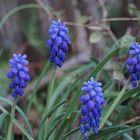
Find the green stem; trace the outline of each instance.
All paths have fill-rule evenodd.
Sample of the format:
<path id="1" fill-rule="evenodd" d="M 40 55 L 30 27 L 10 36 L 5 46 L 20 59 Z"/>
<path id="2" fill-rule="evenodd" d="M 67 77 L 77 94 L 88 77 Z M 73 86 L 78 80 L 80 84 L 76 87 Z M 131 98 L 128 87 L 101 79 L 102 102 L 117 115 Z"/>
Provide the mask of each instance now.
<path id="1" fill-rule="evenodd" d="M 111 114 L 114 110 L 117 105 L 125 93 L 126 90 L 128 85 L 129 80 L 128 80 L 122 89 L 120 93 L 112 104 L 108 111 L 107 112 L 102 120 L 100 127 L 100 130 L 102 128 L 107 121 Z"/>
<path id="2" fill-rule="evenodd" d="M 11 110 L 10 120 L 8 130 L 7 140 L 12 140 L 12 133 L 13 123 L 13 119 L 15 114 L 15 110 L 17 102 L 17 98 L 18 99 L 17 97 L 13 102 L 13 104 Z"/>
<path id="3" fill-rule="evenodd" d="M 55 74 L 56 66 L 53 65 L 53 66 L 50 79 L 50 83 L 48 89 L 48 93 L 45 107 L 44 115 L 43 116 L 47 113 L 48 113 L 50 106 L 49 108 L 50 104 L 50 101 L 53 91 L 55 80 Z"/>
<path id="4" fill-rule="evenodd" d="M 43 116 L 43 120 L 44 119 L 49 110 L 50 106 L 49 108 L 50 104 L 50 100 L 52 96 L 53 92 L 54 85 L 55 81 L 55 73 L 56 67 L 54 64 L 53 66 L 50 79 L 50 83 L 48 89 L 48 93 L 46 102 L 45 109 Z M 46 138 L 46 132 L 48 123 L 48 119 L 46 119 L 45 123 L 44 134 L 43 132 L 44 136 L 43 134 L 43 140 L 47 139 Z"/>

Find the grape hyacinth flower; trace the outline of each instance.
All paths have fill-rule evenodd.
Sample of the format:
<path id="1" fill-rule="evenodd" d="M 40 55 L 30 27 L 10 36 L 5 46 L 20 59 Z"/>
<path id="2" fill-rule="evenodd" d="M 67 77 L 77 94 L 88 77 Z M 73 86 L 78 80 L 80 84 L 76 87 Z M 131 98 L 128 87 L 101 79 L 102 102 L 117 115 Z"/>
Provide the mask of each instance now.
<path id="1" fill-rule="evenodd" d="M 91 128 L 96 135 L 98 133 L 100 120 L 101 114 L 102 109 L 105 102 L 105 100 L 103 96 L 102 88 L 102 84 L 103 83 L 94 81 L 94 80 L 93 76 L 88 82 L 84 82 L 84 86 L 82 87 L 82 91 L 83 91 L 87 94 L 82 95 L 80 99 L 81 103 L 82 103 L 81 112 L 82 116 L 80 122 L 80 131 L 83 135 L 84 133 L 84 139 L 87 140 L 89 139 L 89 135 Z"/>
<path id="2" fill-rule="evenodd" d="M 58 21 L 52 21 L 52 22 L 51 26 L 49 30 L 50 38 L 47 43 L 47 45 L 50 50 L 50 61 L 51 63 L 55 63 L 58 67 L 62 67 L 63 61 L 64 63 L 66 52 L 67 54 L 69 49 L 68 47 L 70 44 L 70 39 L 68 35 L 68 31 L 69 32 L 65 22 L 63 24 L 59 18 Z"/>
<path id="3" fill-rule="evenodd" d="M 138 83 L 140 79 L 140 44 L 136 42 L 134 42 L 131 46 L 129 52 L 130 56 L 127 60 L 126 63 L 128 67 L 128 71 L 131 76 L 132 86 L 134 87 L 138 86 Z"/>
<path id="4" fill-rule="evenodd" d="M 27 59 L 27 55 L 23 54 L 25 55 L 17 54 L 13 54 L 13 58 L 9 60 L 11 68 L 10 72 L 8 72 L 7 76 L 9 79 L 13 79 L 13 80 L 10 85 L 10 87 L 12 90 L 12 97 L 15 98 L 19 95 L 20 96 L 22 96 L 24 92 L 23 90 L 26 86 L 26 83 L 30 80 L 29 71 L 27 67 L 28 62 Z"/>

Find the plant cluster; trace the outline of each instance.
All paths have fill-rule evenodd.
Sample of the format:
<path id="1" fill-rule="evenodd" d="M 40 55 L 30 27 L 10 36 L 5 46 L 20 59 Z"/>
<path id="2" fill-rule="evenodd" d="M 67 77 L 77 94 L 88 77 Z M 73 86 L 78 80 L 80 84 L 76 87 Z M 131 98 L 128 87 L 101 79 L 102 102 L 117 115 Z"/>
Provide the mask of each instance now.
<path id="1" fill-rule="evenodd" d="M 31 101 L 29 101 L 29 105 L 27 108 L 27 114 L 30 109 L 35 95 L 37 91 L 42 78 L 43 78 L 45 72 L 48 71 L 48 67 L 52 67 L 51 72 L 49 85 L 47 94 L 45 99 L 46 103 L 42 117 L 38 134 L 38 139 L 41 140 L 49 139 L 51 136 L 51 140 L 56 140 L 57 138 L 66 139 L 74 133 L 80 136 L 79 139 L 83 139 L 87 140 L 108 135 L 110 133 L 117 131 L 117 135 L 132 136 L 125 133 L 139 127 L 140 125 L 136 125 L 132 127 L 125 125 L 114 125 L 108 120 L 111 115 L 117 106 L 122 103 L 126 100 L 130 98 L 138 98 L 139 88 L 138 86 L 140 78 L 140 44 L 137 42 L 132 42 L 129 52 L 130 56 L 125 63 L 124 61 L 123 65 L 127 64 L 128 68 L 128 73 L 130 74 L 132 83 L 133 89 L 129 91 L 128 89 L 129 81 L 124 85 L 121 91 L 117 94 L 112 102 L 108 104 L 108 99 L 104 92 L 105 87 L 108 88 L 112 83 L 98 82 L 97 76 L 104 66 L 112 57 L 120 52 L 122 48 L 120 47 L 114 49 L 100 62 L 96 64 L 85 65 L 74 72 L 70 73 L 69 76 L 64 78 L 59 87 L 55 91 L 55 73 L 57 66 L 59 69 L 62 67 L 65 60 L 66 56 L 70 49 L 70 43 L 71 43 L 69 35 L 68 36 L 69 31 L 66 23 L 64 23 L 59 18 L 58 21 L 52 21 L 49 31 L 50 37 L 47 42 L 47 46 L 50 51 L 50 58 L 39 77 L 37 81 L 36 86 L 32 95 L 31 96 Z M 13 102 L 10 114 L 4 107 L 0 105 L 0 109 L 4 114 L 8 114 L 10 117 L 7 136 L 6 140 L 12 140 L 13 130 L 13 124 L 16 124 L 18 127 L 29 140 L 34 140 L 31 126 L 26 116 L 22 110 L 16 104 L 19 98 L 24 95 L 24 89 L 30 79 L 29 70 L 27 66 L 28 62 L 26 54 L 13 54 L 12 60 L 11 58 L 9 62 L 10 62 L 11 70 L 8 72 L 7 77 L 12 80 L 10 87 L 12 91 Z M 16 110 L 20 112 L 24 117 L 25 121 L 28 125 L 29 132 L 26 131 L 25 128 L 18 123 L 15 116 L 15 112 Z M 61 88 L 66 86 L 64 95 L 61 94 Z M 69 124 L 69 120 L 71 124 L 69 129 L 65 130 L 65 126 Z M 70 95 L 73 91 L 75 95 L 72 99 L 69 99 Z M 77 73 L 81 75 L 77 78 L 73 78 Z M 85 75 L 89 77 L 84 80 L 81 77 Z M 72 84 L 68 85 L 66 81 L 72 81 Z M 77 91 L 75 87 L 77 85 L 81 86 Z M 91 70 L 91 74 L 86 74 L 89 69 Z M 64 97 L 59 102 L 60 95 Z M 74 120 L 68 119 L 74 115 Z M 109 127 L 102 128 L 105 124 L 109 126 Z M 76 125 L 78 128 L 74 129 Z M 57 100 L 58 99 L 58 103 L 55 103 Z M 68 102 L 69 104 L 63 105 Z M 132 93 L 133 97 L 130 97 Z M 55 115 L 51 115 L 54 113 L 55 111 Z M 79 134 L 80 131 L 82 135 Z"/>

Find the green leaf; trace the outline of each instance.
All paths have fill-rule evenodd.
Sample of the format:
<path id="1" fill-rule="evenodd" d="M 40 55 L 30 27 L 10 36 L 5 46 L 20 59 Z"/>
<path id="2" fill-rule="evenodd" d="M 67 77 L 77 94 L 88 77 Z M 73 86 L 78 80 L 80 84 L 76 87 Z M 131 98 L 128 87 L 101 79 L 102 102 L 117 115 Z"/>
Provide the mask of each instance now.
<path id="1" fill-rule="evenodd" d="M 67 122 L 67 120 L 71 114 L 73 110 L 74 107 L 76 110 L 76 106 L 75 106 L 77 102 L 80 97 L 81 93 L 80 95 L 81 90 L 79 89 L 77 92 L 77 93 L 73 98 L 69 106 L 63 119 L 61 123 L 61 126 L 56 135 L 55 140 L 59 140 L 57 139 L 62 137 L 61 136 L 63 133 L 63 131 Z"/>
<path id="2" fill-rule="evenodd" d="M 89 42 L 92 43 L 98 43 L 100 41 L 101 37 L 100 33 L 99 32 L 95 32 L 91 34 L 89 38 Z"/>
<path id="3" fill-rule="evenodd" d="M 126 125 L 114 125 L 116 126 L 111 126 L 103 129 L 99 131 L 99 133 L 95 135 L 96 134 L 92 134 L 90 137 L 90 140 L 92 140 L 96 138 L 103 137 L 101 136 L 106 136 L 113 133 L 118 131 L 121 130 L 125 130 L 126 128 L 130 128 Z M 80 127 L 76 128 L 65 134 L 64 138 L 66 138 L 70 135 L 71 135 L 76 132 L 79 131 L 80 128 L 78 128 Z"/>
<path id="4" fill-rule="evenodd" d="M 9 113 L 1 104 L 0 106 L 0 110 L 4 113 L 8 115 Z"/>
<path id="5" fill-rule="evenodd" d="M 132 126 L 126 129 L 122 130 L 119 131 L 112 135 L 113 136 L 108 137 L 108 140 L 111 140 L 115 137 L 123 134 L 138 128 L 140 128 L 140 125 L 138 125 L 134 126 L 132 128 Z"/>
<path id="6" fill-rule="evenodd" d="M 129 140 L 134 140 L 129 134 L 125 133 L 122 135 Z M 108 121 L 107 120 L 107 125 L 111 127 L 113 124 L 112 122 Z M 108 138 L 106 137 L 102 137 L 106 139 Z M 110 134 L 111 134 L 111 133 L 110 132 Z"/>
<path id="7" fill-rule="evenodd" d="M 9 114 L 7 114 L 3 112 L 3 113 L 0 114 L 0 129 L 2 127 L 5 117 Z"/>
<path id="8" fill-rule="evenodd" d="M 135 88 L 126 92 L 123 97 L 120 101 L 120 103 L 121 103 L 130 98 L 130 99 L 134 97 L 138 94 L 140 93 L 140 87 L 136 87 L 138 88 Z"/>
<path id="9" fill-rule="evenodd" d="M 139 12 L 136 6 L 137 5 L 135 5 L 132 3 L 131 2 L 128 6 L 128 11 L 131 16 L 137 16 L 138 11 Z"/>
<path id="10" fill-rule="evenodd" d="M 66 100 L 66 99 L 69 95 L 76 84 L 78 84 L 78 80 L 79 81 L 81 76 L 79 78 L 79 75 L 82 75 L 89 69 L 94 67 L 95 65 L 94 61 L 93 63 L 85 65 L 71 72 L 69 75 L 62 79 L 62 80 L 56 88 L 54 92 L 52 98 L 51 96 L 51 100 L 49 108 L 53 108 L 52 107 L 55 103 L 58 98 L 59 97 L 63 94 L 64 90 L 67 90 L 63 96 L 61 97 L 63 97 L 62 100 Z M 71 87 L 73 88 L 66 88 L 72 83 L 72 84 L 75 83 L 73 86 Z"/>
<path id="11" fill-rule="evenodd" d="M 64 135 L 63 139 L 64 139 L 76 132 L 79 131 L 80 128 L 78 128 L 80 127 L 76 128 L 70 131 Z"/>
<path id="12" fill-rule="evenodd" d="M 122 72 L 119 70 L 114 70 L 113 73 L 113 79 L 118 80 L 123 80 L 124 77 Z"/>
<path id="13" fill-rule="evenodd" d="M 63 101 L 62 101 L 54 106 L 50 111 L 49 109 L 49 111 L 46 115 L 43 121 L 42 122 L 43 124 L 44 122 L 47 118 L 47 117 L 51 115 L 51 113 L 52 113 L 62 105 L 70 100 L 67 99 Z"/>
<path id="14" fill-rule="evenodd" d="M 29 121 L 27 117 L 23 111 L 22 112 L 21 108 L 19 108 L 16 104 L 16 109 L 21 115 L 24 119 L 26 123 L 26 125 L 27 125 L 30 132 L 31 136 L 33 136 L 33 134 L 31 126 Z M 7 104 L 12 105 L 12 101 L 3 97 L 0 96 L 0 100 L 6 103 Z"/>
<path id="15" fill-rule="evenodd" d="M 97 64 L 97 65 L 92 72 L 89 77 L 89 79 L 92 75 L 94 78 L 96 74 L 100 71 L 101 71 L 105 64 L 107 64 L 107 63 L 111 58 L 119 53 L 120 49 L 121 48 L 117 48 L 115 49 L 109 54 L 101 61 L 99 61 L 101 62 Z"/>
<path id="16" fill-rule="evenodd" d="M 126 133 L 122 135 L 129 140 L 136 140 L 130 136 L 130 135 Z"/>
<path id="17" fill-rule="evenodd" d="M 25 135 L 29 140 L 33 140 L 33 139 L 27 131 L 23 128 L 21 124 L 19 124 L 17 120 L 11 116 L 14 122 L 17 126 L 23 133 L 24 135 L 25 133 Z M 2 106 L 0 104 L 0 110 L 5 113 L 5 114 L 10 115 L 8 111 Z"/>
<path id="18" fill-rule="evenodd" d="M 33 140 L 33 139 L 30 135 L 24 128 L 21 124 L 19 124 L 17 120 L 13 118 L 15 124 L 25 135 L 28 139 L 29 140 Z"/>
<path id="19" fill-rule="evenodd" d="M 128 55 L 130 47 L 126 48 L 128 47 L 125 47 L 121 49 L 119 53 L 120 56 L 122 56 L 126 57 Z"/>
<path id="20" fill-rule="evenodd" d="M 48 117 L 49 116 L 57 109 L 62 105 L 67 102 L 68 102 L 67 98 L 66 100 L 62 101 L 54 106 L 53 108 L 49 110 L 49 111 L 46 115 L 44 119 L 41 123 L 39 130 L 38 139 L 41 140 L 43 139 L 43 131 L 45 124 L 46 120 Z M 64 114 L 63 113 L 63 115 L 64 115 Z M 46 131 L 46 130 L 45 129 L 45 131 Z"/>
<path id="21" fill-rule="evenodd" d="M 60 123 L 62 119 L 61 119 L 64 115 L 66 113 L 63 113 L 58 116 L 55 116 L 55 118 L 49 122 L 51 123 L 47 124 L 49 125 L 49 132 L 47 129 L 46 132 L 47 130 L 46 135 L 46 139 L 49 139 L 50 136 L 54 130 L 58 125 L 59 123 L 60 125 Z"/>
<path id="22" fill-rule="evenodd" d="M 132 43 L 133 41 L 134 43 L 135 38 L 133 36 L 129 35 L 127 35 L 123 36 L 123 38 L 121 40 L 121 48 L 130 48 L 130 46 Z"/>
<path id="23" fill-rule="evenodd" d="M 130 127 L 126 126 L 127 125 L 116 125 L 114 126 L 108 127 L 103 129 L 99 131 L 99 133 L 95 135 L 96 134 L 91 135 L 89 140 L 94 140 L 92 139 L 99 138 L 105 136 L 109 136 L 110 134 L 115 133 L 120 130 L 123 130 Z"/>
<path id="24" fill-rule="evenodd" d="M 79 20 L 77 21 L 80 23 L 84 24 L 89 20 L 89 16 L 80 16 Z"/>
<path id="25" fill-rule="evenodd" d="M 128 85 L 127 86 L 128 82 L 128 80 L 126 83 L 119 94 L 114 101 L 106 113 L 101 122 L 100 128 L 102 128 L 110 116 L 111 114 L 114 110 L 117 105 L 125 93 L 126 90 Z"/>

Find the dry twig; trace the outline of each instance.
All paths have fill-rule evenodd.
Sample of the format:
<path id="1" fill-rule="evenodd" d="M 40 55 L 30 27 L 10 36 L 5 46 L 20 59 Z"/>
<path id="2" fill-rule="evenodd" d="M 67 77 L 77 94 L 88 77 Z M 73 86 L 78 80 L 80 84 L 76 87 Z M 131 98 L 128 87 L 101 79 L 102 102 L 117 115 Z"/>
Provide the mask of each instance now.
<path id="1" fill-rule="evenodd" d="M 140 116 L 136 116 L 138 117 L 135 117 L 123 123 L 123 124 L 127 125 L 125 124 L 130 124 L 138 121 L 139 119 L 140 121 Z"/>

